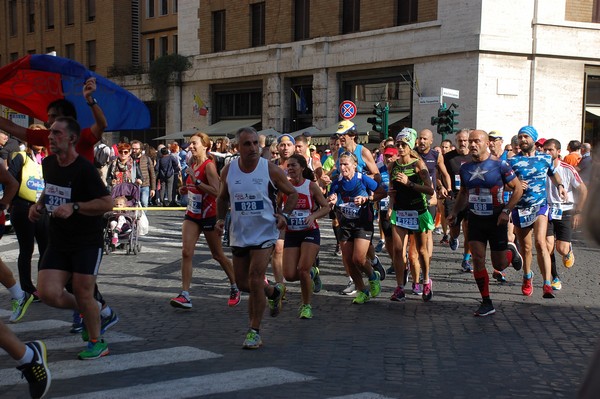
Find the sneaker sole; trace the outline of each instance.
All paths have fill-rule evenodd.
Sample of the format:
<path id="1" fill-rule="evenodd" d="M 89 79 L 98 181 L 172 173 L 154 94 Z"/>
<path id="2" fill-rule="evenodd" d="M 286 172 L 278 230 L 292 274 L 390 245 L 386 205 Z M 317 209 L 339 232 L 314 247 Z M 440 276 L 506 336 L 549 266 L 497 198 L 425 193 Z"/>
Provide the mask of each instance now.
<path id="1" fill-rule="evenodd" d="M 516 271 L 520 271 L 522 268 L 523 263 L 523 259 L 517 248 L 515 244 L 511 242 L 508 242 L 508 246 L 509 250 L 513 253 L 513 258 L 511 264 Z"/>
<path id="2" fill-rule="evenodd" d="M 170 304 L 172 307 L 184 309 L 191 309 L 192 307 L 192 305 L 190 304 L 183 304 L 179 302 L 175 301 L 170 301 Z"/>
<path id="3" fill-rule="evenodd" d="M 101 332 L 100 330 L 101 335 L 103 334 L 110 328 L 119 322 L 120 319 L 119 319 L 118 315 L 115 314 L 115 316 L 111 321 L 101 328 Z"/>
<path id="4" fill-rule="evenodd" d="M 495 314 L 497 310 L 493 309 L 485 313 L 480 313 L 476 311 L 474 314 L 475 317 L 484 317 Z"/>
<path id="5" fill-rule="evenodd" d="M 78 355 L 79 360 L 93 360 L 106 356 L 110 354 L 110 352 L 108 348 L 106 348 L 106 349 L 99 354 L 99 355 L 92 357 L 83 357 L 80 355 Z"/>
<path id="6" fill-rule="evenodd" d="M 228 302 L 228 306 L 231 307 L 235 307 L 241 303 L 241 296 L 237 301 L 237 302 L 233 303 L 235 302 Z"/>
<path id="7" fill-rule="evenodd" d="M 12 323 L 15 323 L 21 320 L 24 316 L 30 305 L 33 301 L 34 297 L 31 294 L 23 306 L 22 310 L 19 316 L 13 320 L 8 320 Z"/>

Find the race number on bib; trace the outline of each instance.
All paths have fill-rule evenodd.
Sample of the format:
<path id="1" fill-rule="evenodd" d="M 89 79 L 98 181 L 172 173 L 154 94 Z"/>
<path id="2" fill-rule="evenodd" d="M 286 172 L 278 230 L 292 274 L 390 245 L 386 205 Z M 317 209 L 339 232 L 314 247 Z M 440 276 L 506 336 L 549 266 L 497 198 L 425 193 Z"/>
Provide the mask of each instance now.
<path id="1" fill-rule="evenodd" d="M 562 220 L 563 212 L 563 211 L 560 204 L 552 204 L 550 209 L 551 219 L 552 220 Z"/>
<path id="2" fill-rule="evenodd" d="M 259 193 L 255 192 L 256 193 L 235 193 L 233 199 L 234 211 L 238 213 L 242 216 L 256 216 L 261 214 L 264 209 L 264 203 L 262 197 Z"/>
<path id="3" fill-rule="evenodd" d="M 396 225 L 403 228 L 410 230 L 418 230 L 419 226 L 418 217 L 418 212 L 414 210 L 396 210 Z"/>
<path id="4" fill-rule="evenodd" d="M 390 200 L 389 196 L 379 201 L 380 211 L 387 211 L 389 208 L 389 204 Z"/>
<path id="5" fill-rule="evenodd" d="M 531 226 L 535 222 L 538 212 L 540 208 L 539 206 L 535 206 L 522 209 L 518 209 L 519 223 L 521 228 Z"/>
<path id="6" fill-rule="evenodd" d="M 461 178 L 459 174 L 458 174 L 454 176 L 454 182 L 455 182 L 454 186 L 455 190 L 460 190 L 461 184 Z"/>
<path id="7" fill-rule="evenodd" d="M 202 210 L 203 199 L 203 195 L 202 194 L 194 193 L 188 191 L 188 203 L 187 210 L 192 213 L 195 214 L 201 214 Z"/>
<path id="8" fill-rule="evenodd" d="M 46 184 L 45 191 L 44 201 L 47 212 L 53 212 L 56 208 L 65 203 L 71 202 L 71 187 L 63 187 L 51 184 Z"/>
<path id="9" fill-rule="evenodd" d="M 473 214 L 480 216 L 489 216 L 493 215 L 493 200 L 492 195 L 470 194 L 469 199 L 470 209 Z"/>
<path id="10" fill-rule="evenodd" d="M 340 211 L 345 218 L 348 219 L 358 219 L 359 217 L 360 207 L 353 203 L 344 203 L 339 206 Z"/>
<path id="11" fill-rule="evenodd" d="M 290 215 L 288 219 L 288 229 L 294 231 L 299 231 L 308 229 L 308 225 L 306 219 L 310 214 L 310 210 L 293 210 Z"/>

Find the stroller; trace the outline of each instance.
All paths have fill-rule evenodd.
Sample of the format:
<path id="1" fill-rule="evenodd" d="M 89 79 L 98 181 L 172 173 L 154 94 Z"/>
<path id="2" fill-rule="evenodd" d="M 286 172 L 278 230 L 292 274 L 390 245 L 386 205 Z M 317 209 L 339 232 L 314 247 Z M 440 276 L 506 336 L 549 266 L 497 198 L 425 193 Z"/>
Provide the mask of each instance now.
<path id="1" fill-rule="evenodd" d="M 135 256 L 141 251 L 141 244 L 139 243 L 138 224 L 143 211 L 114 211 L 108 212 L 104 215 L 107 222 L 104 232 L 104 252 L 108 255 L 117 249 L 121 248 L 125 250 L 128 256 L 132 251 Z M 141 206 L 140 197 L 140 190 L 138 186 L 132 183 L 121 183 L 113 187 L 111 194 L 113 200 L 118 197 L 122 196 L 127 199 L 126 207 L 130 207 Z M 120 216 L 124 216 L 127 227 L 116 233 L 118 237 L 119 245 L 115 246 L 112 241 L 115 233 L 110 222 L 115 222 Z"/>

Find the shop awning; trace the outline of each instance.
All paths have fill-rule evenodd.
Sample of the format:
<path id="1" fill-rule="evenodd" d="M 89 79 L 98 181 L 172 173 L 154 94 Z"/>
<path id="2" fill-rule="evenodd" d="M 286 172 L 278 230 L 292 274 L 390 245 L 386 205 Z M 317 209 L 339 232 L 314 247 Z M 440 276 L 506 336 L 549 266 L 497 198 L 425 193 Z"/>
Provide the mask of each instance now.
<path id="1" fill-rule="evenodd" d="M 360 114 L 351 120 L 356 124 L 358 133 L 359 133 L 358 140 L 359 143 L 368 143 L 368 138 L 369 134 L 372 130 L 372 125 L 366 121 L 371 117 L 371 114 Z M 314 134 L 311 142 L 316 145 L 327 145 L 329 142 L 329 137 L 337 131 L 339 122 Z M 391 125 L 409 116 L 409 112 L 394 112 L 388 114 L 388 124 Z"/>
<path id="2" fill-rule="evenodd" d="M 167 141 L 172 140 L 178 140 L 183 139 L 192 135 L 199 131 L 197 128 L 193 127 L 193 128 L 187 130 L 158 137 L 153 139 L 154 140 L 163 140 Z"/>
<path id="3" fill-rule="evenodd" d="M 222 120 L 205 128 L 200 130 L 202 131 L 210 136 L 221 136 L 234 135 L 240 128 L 245 127 L 252 127 L 257 124 L 261 123 L 261 119 L 238 119 L 234 120 Z"/>
<path id="4" fill-rule="evenodd" d="M 600 106 L 589 106 L 587 107 L 586 108 L 586 112 L 588 112 L 596 116 L 600 117 Z"/>
<path id="5" fill-rule="evenodd" d="M 298 130 L 290 133 L 293 137 L 295 137 L 305 132 L 309 132 L 312 136 L 317 136 L 320 131 L 319 129 L 313 126 L 310 126 L 310 127 Z"/>
<path id="6" fill-rule="evenodd" d="M 259 135 L 272 136 L 278 137 L 281 136 L 281 133 L 272 128 L 267 128 L 269 129 L 264 129 L 260 131 L 257 132 Z"/>

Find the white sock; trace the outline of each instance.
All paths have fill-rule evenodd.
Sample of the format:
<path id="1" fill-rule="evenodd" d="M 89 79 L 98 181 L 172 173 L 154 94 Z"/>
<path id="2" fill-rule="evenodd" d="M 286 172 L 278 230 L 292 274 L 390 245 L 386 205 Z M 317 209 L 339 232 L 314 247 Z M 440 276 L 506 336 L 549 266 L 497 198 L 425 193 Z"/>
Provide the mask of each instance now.
<path id="1" fill-rule="evenodd" d="M 112 314 L 112 310 L 111 309 L 107 304 L 106 307 L 102 309 L 101 310 L 100 315 L 101 313 L 101 317 L 108 317 Z"/>
<path id="2" fill-rule="evenodd" d="M 378 259 L 376 255 L 371 261 L 372 266 L 373 265 L 376 265 L 377 263 L 377 261 Z"/>
<path id="3" fill-rule="evenodd" d="M 22 358 L 17 360 L 18 365 L 20 366 L 22 365 L 31 363 L 33 361 L 34 353 L 33 351 L 29 346 L 25 345 L 26 349 L 25 354 Z"/>
<path id="4" fill-rule="evenodd" d="M 24 297 L 25 293 L 22 289 L 19 283 L 17 281 L 17 283 L 8 289 L 13 299 L 21 299 Z"/>

